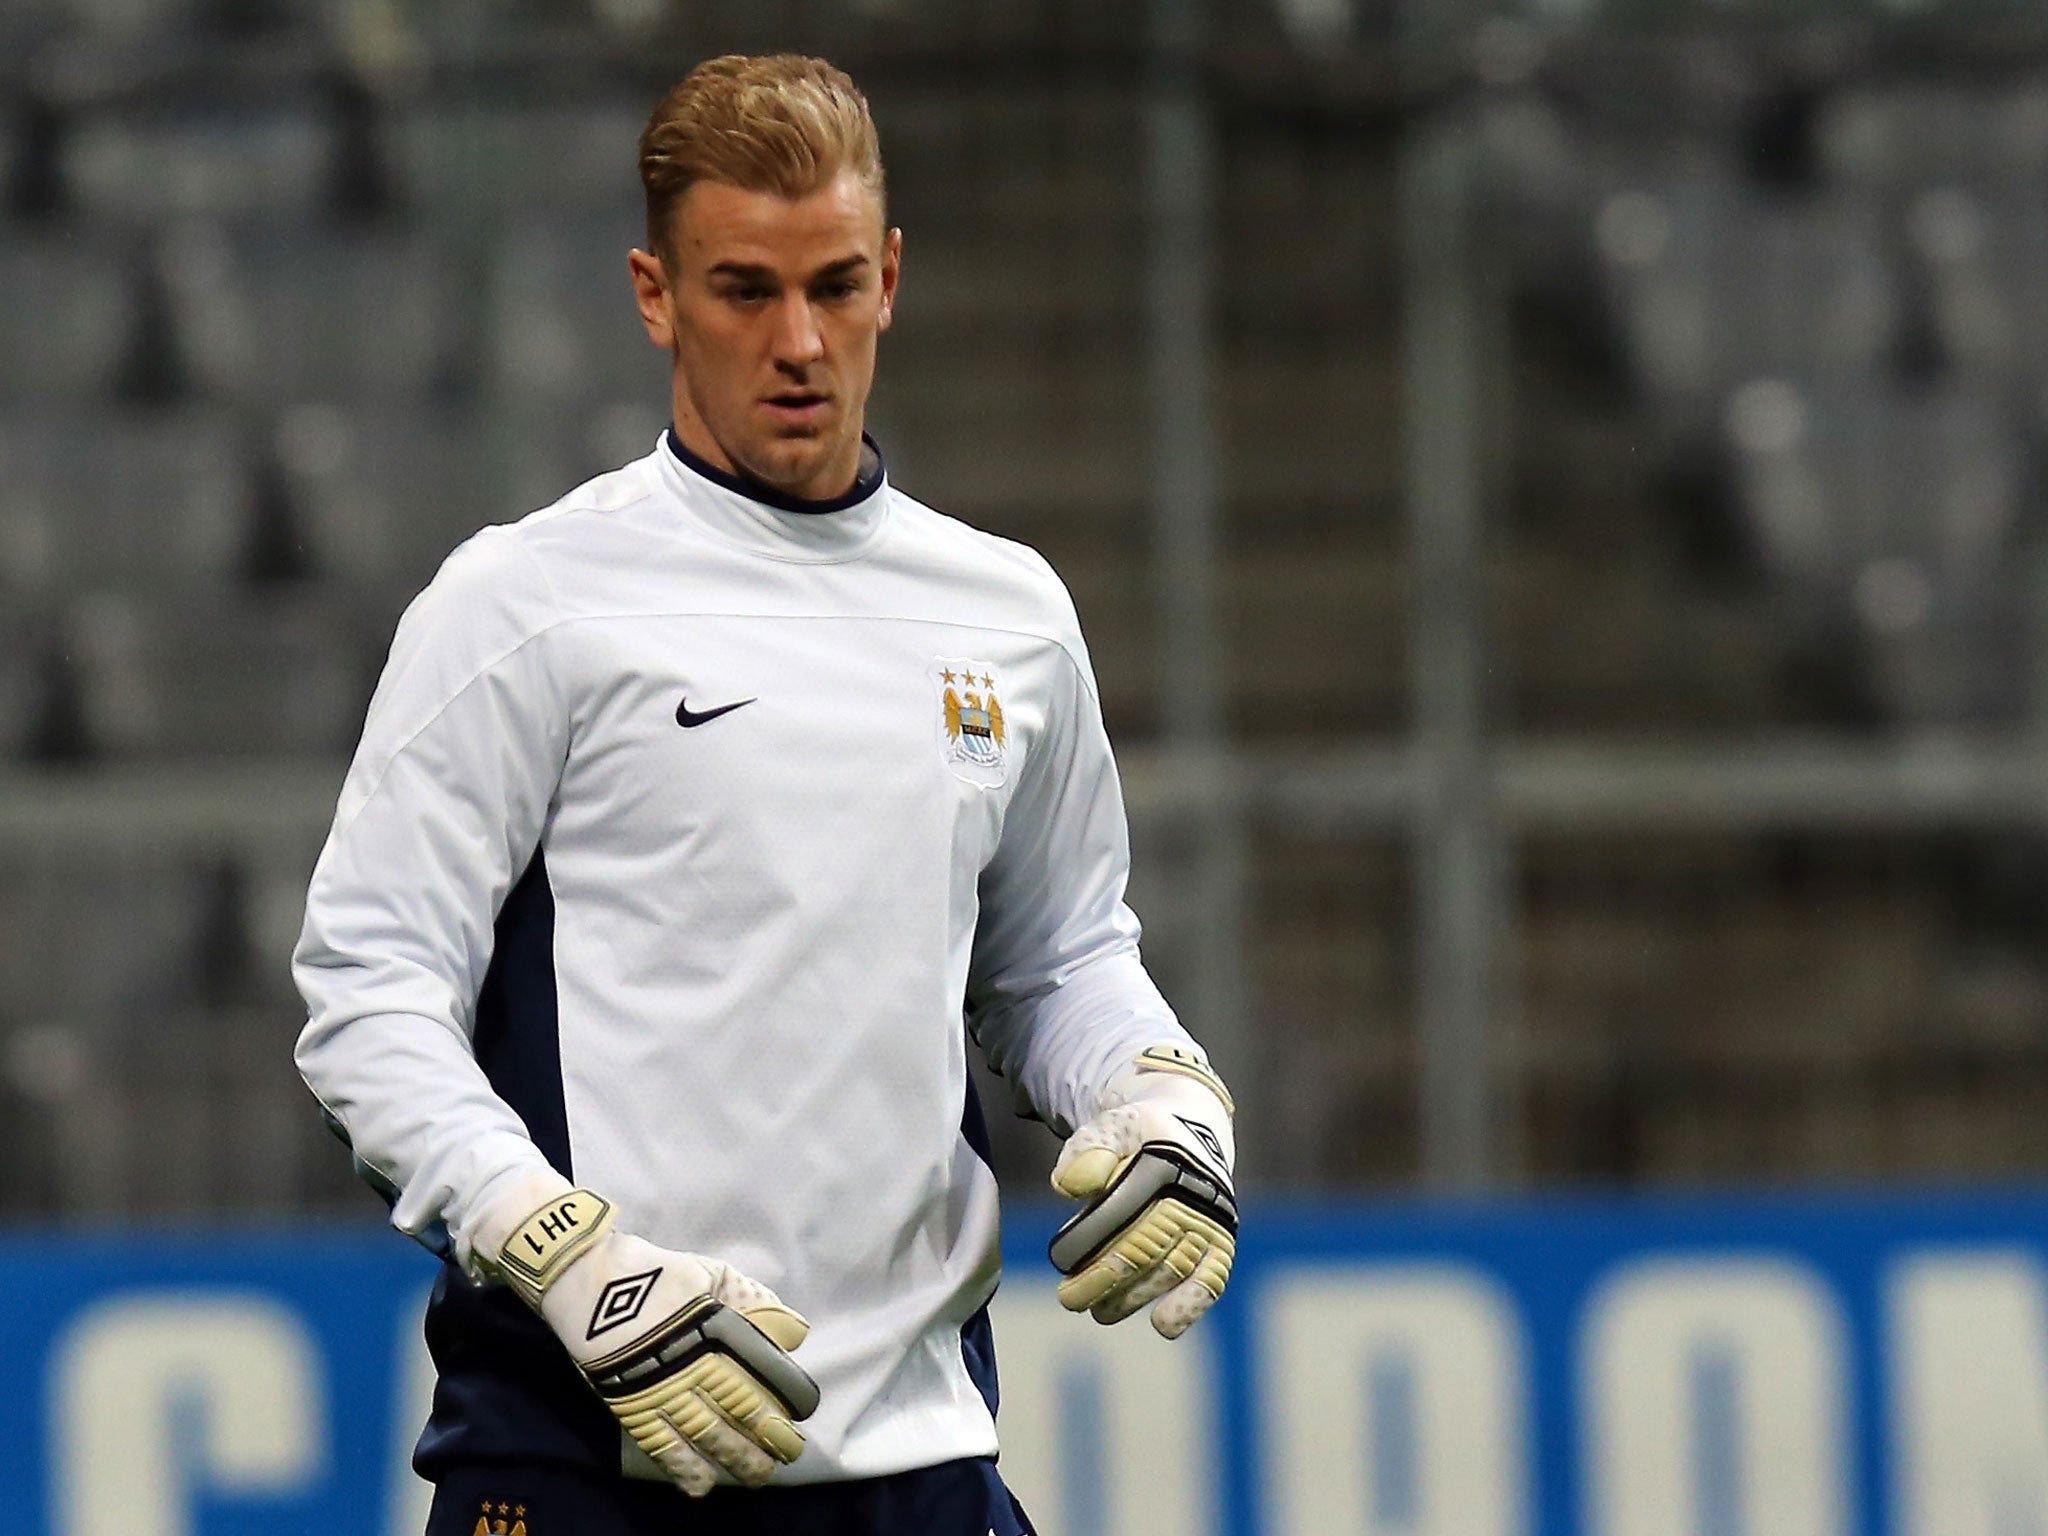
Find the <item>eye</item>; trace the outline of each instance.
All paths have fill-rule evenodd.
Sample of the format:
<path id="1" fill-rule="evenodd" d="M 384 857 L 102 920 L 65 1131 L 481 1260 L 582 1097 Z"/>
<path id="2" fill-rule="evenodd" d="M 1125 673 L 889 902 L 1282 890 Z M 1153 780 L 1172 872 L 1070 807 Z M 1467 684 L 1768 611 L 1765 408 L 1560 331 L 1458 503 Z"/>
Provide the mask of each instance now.
<path id="1" fill-rule="evenodd" d="M 853 297 L 860 289 L 860 282 L 851 278 L 832 279 L 821 285 L 816 292 L 816 296 L 823 300 L 837 301 Z"/>
<path id="2" fill-rule="evenodd" d="M 758 304 L 772 297 L 770 290 L 760 284 L 738 284 L 727 287 L 722 294 L 728 302 L 739 304 Z"/>

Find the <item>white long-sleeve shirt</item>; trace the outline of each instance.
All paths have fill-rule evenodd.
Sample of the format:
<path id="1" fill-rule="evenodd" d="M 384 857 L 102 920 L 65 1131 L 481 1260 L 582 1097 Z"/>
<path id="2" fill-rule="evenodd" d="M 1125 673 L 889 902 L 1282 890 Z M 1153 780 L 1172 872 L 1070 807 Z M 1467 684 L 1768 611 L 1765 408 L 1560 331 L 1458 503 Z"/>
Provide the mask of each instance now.
<path id="1" fill-rule="evenodd" d="M 310 891 L 295 973 L 311 1015 L 296 1052 L 305 1080 L 395 1196 L 393 1223 L 417 1235 L 444 1224 L 454 1244 L 427 1326 L 442 1379 L 419 1465 L 515 1457 L 631 1469 L 615 1425 L 540 1325 L 508 1292 L 465 1280 L 476 1214 L 518 1174 L 545 1162 L 615 1202 L 621 1226 L 660 1245 L 717 1256 L 770 1286 L 813 1323 L 798 1358 L 823 1389 L 791 1482 L 870 1476 L 996 1450 L 985 1307 L 999 1273 L 996 1197 L 971 1096 L 961 1019 L 1028 1108 L 1062 1132 L 1091 1116 L 1107 1080 L 1147 1044 L 1191 1044 L 1138 960 L 1138 925 L 1123 901 L 1129 849 L 1120 792 L 1072 602 L 1041 556 L 932 512 L 876 476 L 826 508 L 798 510 L 682 454 L 673 440 L 518 523 L 484 530 L 455 553 L 402 619 Z"/>

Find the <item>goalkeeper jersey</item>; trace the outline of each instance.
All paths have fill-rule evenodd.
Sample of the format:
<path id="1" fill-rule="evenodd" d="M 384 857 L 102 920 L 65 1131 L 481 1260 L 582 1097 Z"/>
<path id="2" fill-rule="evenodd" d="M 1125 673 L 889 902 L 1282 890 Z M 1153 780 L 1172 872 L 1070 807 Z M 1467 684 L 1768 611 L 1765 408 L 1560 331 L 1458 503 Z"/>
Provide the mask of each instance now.
<path id="1" fill-rule="evenodd" d="M 1037 553 L 932 512 L 873 472 L 837 502 L 792 503 L 695 460 L 668 434 L 653 452 L 516 524 L 485 529 L 455 552 L 402 618 L 312 884 L 294 971 L 310 1013 L 296 1053 L 303 1076 L 393 1203 L 394 1224 L 447 1250 L 426 1326 L 440 1379 L 416 1463 L 427 1474 L 462 1461 L 520 1459 L 653 1474 L 538 1319 L 502 1287 L 475 1285 L 470 1226 L 504 1181 L 543 1162 L 614 1201 L 621 1228 L 664 1246 L 716 1256 L 770 1286 L 813 1324 L 798 1358 L 823 1389 L 803 1457 L 778 1477 L 797 1482 L 865 1477 L 995 1451 L 994 1376 L 985 1308 L 999 1270 L 996 1194 L 967 1068 L 963 1023 L 1028 1109 L 1062 1132 L 1092 1115 L 1107 1080 L 1147 1044 L 1190 1043 L 1138 960 L 1138 925 L 1123 900 L 1128 858 L 1124 810 L 1085 649 L 1066 590 Z"/>

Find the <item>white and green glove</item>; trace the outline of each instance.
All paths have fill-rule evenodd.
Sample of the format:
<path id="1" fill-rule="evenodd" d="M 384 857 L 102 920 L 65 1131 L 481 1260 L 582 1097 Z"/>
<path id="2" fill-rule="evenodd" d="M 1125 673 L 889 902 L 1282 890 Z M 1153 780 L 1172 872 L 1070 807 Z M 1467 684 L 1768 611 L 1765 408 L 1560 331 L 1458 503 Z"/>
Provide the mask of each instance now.
<path id="1" fill-rule="evenodd" d="M 615 1229 L 611 1204 L 549 1172 L 524 1178 L 476 1222 L 475 1245 L 480 1267 L 515 1290 L 560 1339 L 576 1365 L 643 1452 L 685 1493 L 700 1497 L 711 1491 L 721 1471 L 748 1487 L 768 1483 L 777 1464 L 795 1461 L 805 1444 L 793 1421 L 808 1417 L 819 1401 L 816 1386 L 787 1353 L 802 1343 L 809 1325 L 766 1287 L 713 1258 L 667 1250 Z"/>
<path id="2" fill-rule="evenodd" d="M 1231 1178 L 1234 1162 L 1233 1105 L 1225 1085 L 1199 1056 L 1181 1047 L 1159 1046 L 1141 1053 L 1107 1088 L 1098 1114 L 1068 1137 L 1052 1173 L 1053 1186 L 1064 1195 L 1090 1203 L 1055 1235 L 1050 1250 L 1053 1263 L 1066 1277 L 1057 1291 L 1062 1304 L 1106 1324 L 1118 1322 L 1154 1302 L 1151 1323 L 1164 1338 L 1178 1338 L 1221 1297 L 1231 1275 L 1238 1215 Z"/>

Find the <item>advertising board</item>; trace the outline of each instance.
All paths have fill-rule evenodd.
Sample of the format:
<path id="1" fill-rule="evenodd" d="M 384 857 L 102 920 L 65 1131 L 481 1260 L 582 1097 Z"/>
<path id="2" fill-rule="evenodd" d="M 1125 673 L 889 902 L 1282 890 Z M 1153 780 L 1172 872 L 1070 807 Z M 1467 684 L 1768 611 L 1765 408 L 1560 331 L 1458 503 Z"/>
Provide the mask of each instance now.
<path id="1" fill-rule="evenodd" d="M 995 1306 L 1007 1475 L 1046 1536 L 1578 1536 L 2037 1536 L 2048 1531 L 2048 1195 L 2031 1192 L 1675 1200 L 1559 1199 L 1463 1206 L 1254 1204 L 1229 1301 L 1184 1341 L 1168 1346 L 1140 1322 L 1106 1330 L 1057 1307 L 1042 1249 L 1057 1212 L 1012 1215 L 1008 1274 Z M 384 1233 L 168 1232 L 0 1240 L 8 1309 L 0 1321 L 0 1529 L 28 1536 L 392 1536 L 420 1530 L 427 1492 L 405 1465 L 432 1386 L 417 1328 L 434 1261 Z"/>

